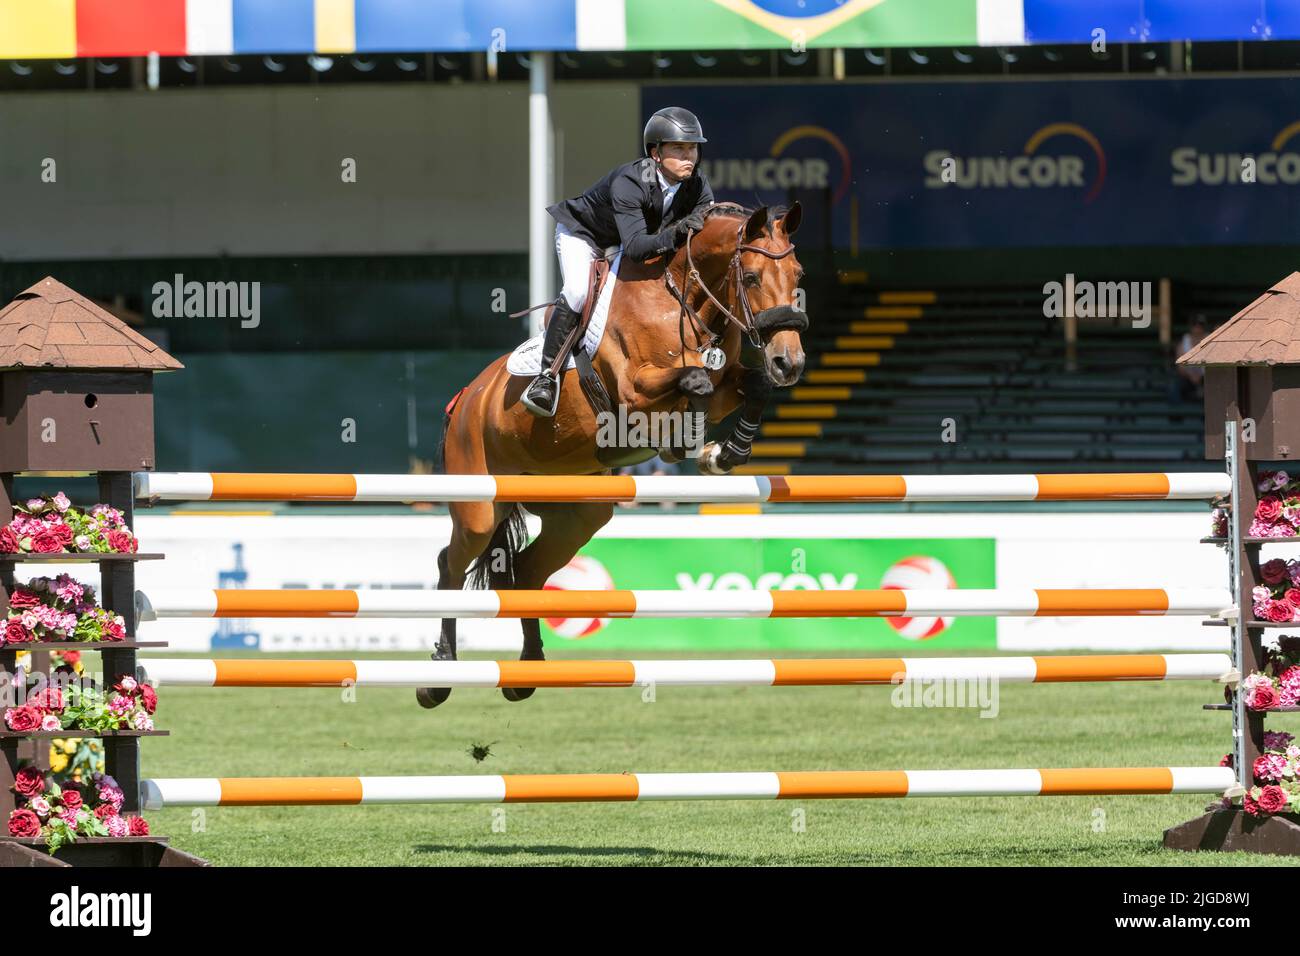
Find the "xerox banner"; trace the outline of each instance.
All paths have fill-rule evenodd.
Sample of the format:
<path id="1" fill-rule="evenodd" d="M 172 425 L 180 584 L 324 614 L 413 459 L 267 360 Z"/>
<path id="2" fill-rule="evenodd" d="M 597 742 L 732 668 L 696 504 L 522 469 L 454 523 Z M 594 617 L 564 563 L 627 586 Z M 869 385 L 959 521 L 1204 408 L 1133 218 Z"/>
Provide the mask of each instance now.
<path id="1" fill-rule="evenodd" d="M 717 197 L 748 203 L 798 200 L 814 209 L 813 239 L 825 229 L 837 247 L 882 249 L 1096 245 L 1130 244 L 1167 245 L 1287 243 L 1293 241 L 1300 207 L 1300 82 L 1269 79 L 1148 79 L 1121 80 L 645 87 L 642 115 L 674 103 L 698 113 L 709 139 L 701 161 Z"/>

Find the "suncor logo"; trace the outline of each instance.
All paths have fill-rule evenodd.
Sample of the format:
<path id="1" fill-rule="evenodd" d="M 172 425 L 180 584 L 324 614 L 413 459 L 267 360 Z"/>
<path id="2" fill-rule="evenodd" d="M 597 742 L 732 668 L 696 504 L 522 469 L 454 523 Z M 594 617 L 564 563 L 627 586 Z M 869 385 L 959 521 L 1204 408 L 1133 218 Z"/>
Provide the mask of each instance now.
<path id="1" fill-rule="evenodd" d="M 1087 129 L 1074 123 L 1063 122 L 1045 125 L 1030 136 L 1021 155 L 980 155 L 960 157 L 945 149 L 929 151 L 922 159 L 926 175 L 924 186 L 931 189 L 1077 189 L 1083 191 L 1083 201 L 1090 202 L 1099 194 L 1106 176 L 1106 156 L 1097 138 Z M 1057 137 L 1073 138 L 1086 149 L 1060 153 L 1039 152 L 1046 142 Z M 1089 152 L 1092 160 L 1092 171 L 1089 175 Z"/>
<path id="2" fill-rule="evenodd" d="M 1173 150 L 1170 156 L 1172 186 L 1207 185 L 1211 186 L 1258 182 L 1267 185 L 1292 185 L 1300 183 L 1300 153 L 1285 150 L 1286 145 L 1300 130 L 1300 120 L 1283 128 L 1272 140 L 1268 151 L 1256 153 L 1218 152 L 1202 152 L 1195 147 L 1185 146 Z"/>
<path id="3" fill-rule="evenodd" d="M 714 190 L 742 190 L 833 189 L 832 201 L 837 201 L 848 192 L 851 180 L 851 165 L 848 150 L 836 135 L 823 127 L 806 125 L 788 129 L 775 139 L 766 158 L 706 158 L 701 161 L 702 171 Z M 834 162 L 822 156 L 790 156 L 785 153 L 794 144 L 807 138 L 827 144 L 818 150 L 825 153 L 827 146 L 834 157 Z"/>

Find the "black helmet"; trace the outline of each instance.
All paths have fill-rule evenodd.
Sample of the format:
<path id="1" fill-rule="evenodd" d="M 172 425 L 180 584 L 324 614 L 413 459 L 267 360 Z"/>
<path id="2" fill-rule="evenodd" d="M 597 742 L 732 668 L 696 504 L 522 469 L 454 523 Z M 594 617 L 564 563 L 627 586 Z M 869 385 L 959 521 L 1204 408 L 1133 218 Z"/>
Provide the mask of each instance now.
<path id="1" fill-rule="evenodd" d="M 650 148 L 664 142 L 680 142 L 702 144 L 707 143 L 698 118 L 690 111 L 680 107 L 667 107 L 656 112 L 651 116 L 644 129 L 643 137 L 644 153 L 649 156 Z"/>

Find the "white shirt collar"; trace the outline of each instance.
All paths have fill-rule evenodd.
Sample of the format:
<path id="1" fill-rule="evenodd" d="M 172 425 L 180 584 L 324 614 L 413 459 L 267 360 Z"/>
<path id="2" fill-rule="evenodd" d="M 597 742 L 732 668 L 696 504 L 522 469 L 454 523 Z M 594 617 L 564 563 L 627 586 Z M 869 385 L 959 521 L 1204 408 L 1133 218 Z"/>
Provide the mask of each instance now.
<path id="1" fill-rule="evenodd" d="M 661 170 L 655 169 L 661 189 L 667 194 L 674 192 L 680 187 L 681 182 L 670 184 L 664 176 Z"/>

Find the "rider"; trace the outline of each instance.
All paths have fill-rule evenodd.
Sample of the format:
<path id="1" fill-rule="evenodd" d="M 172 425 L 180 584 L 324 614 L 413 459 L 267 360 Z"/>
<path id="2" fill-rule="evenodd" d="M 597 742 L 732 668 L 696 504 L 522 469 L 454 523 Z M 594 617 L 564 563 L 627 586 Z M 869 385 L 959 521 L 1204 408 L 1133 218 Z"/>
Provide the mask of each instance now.
<path id="1" fill-rule="evenodd" d="M 559 381 L 547 374 L 563 343 L 580 318 L 586 297 L 590 264 L 607 246 L 622 245 L 622 254 L 639 262 L 672 252 L 685 241 L 688 231 L 702 228 L 705 209 L 713 203 L 713 192 L 698 167 L 700 144 L 707 143 L 696 115 L 683 108 L 669 107 L 652 114 L 643 131 L 644 158 L 618 166 L 580 196 L 548 207 L 548 212 L 556 221 L 556 247 L 564 283 L 546 331 L 541 360 L 542 373 L 535 377 L 520 399 L 533 415 L 553 417 L 558 403 Z"/>

